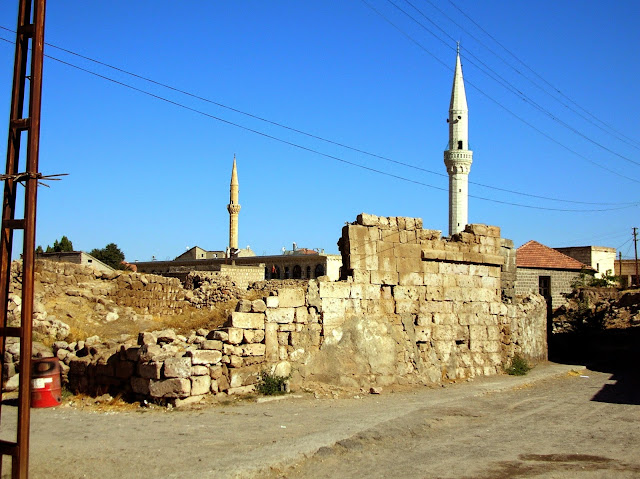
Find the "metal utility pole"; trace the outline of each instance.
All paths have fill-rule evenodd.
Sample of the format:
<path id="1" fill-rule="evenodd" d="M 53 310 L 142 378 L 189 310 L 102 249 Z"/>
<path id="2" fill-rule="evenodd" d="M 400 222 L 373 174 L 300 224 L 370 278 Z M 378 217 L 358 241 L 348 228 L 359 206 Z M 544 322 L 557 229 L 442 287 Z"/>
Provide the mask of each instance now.
<path id="1" fill-rule="evenodd" d="M 13 81 L 9 123 L 6 174 L 0 176 L 5 182 L 2 209 L 2 219 L 0 239 L 0 354 L 4 355 L 7 338 L 19 338 L 21 354 L 16 440 L 0 440 L 0 454 L 12 456 L 11 475 L 12 479 L 26 479 L 28 475 L 30 412 L 31 401 L 30 390 L 34 285 L 36 209 L 38 181 L 43 178 L 38 171 L 41 101 L 44 37 L 45 0 L 19 0 Z M 8 326 L 7 321 L 7 310 L 11 272 L 13 236 L 15 230 L 23 230 L 21 309 L 21 318 L 18 326 Z M 27 137 L 26 164 L 21 172 L 20 163 L 20 149 L 23 132 Z M 24 203 L 16 208 L 18 185 L 24 185 Z M 16 212 L 24 212 L 24 218 L 15 218 Z M 29 98 L 25 116 L 25 98 Z"/>
<path id="2" fill-rule="evenodd" d="M 640 285 L 640 281 L 638 263 L 638 259 L 637 238 L 637 227 L 633 227 L 634 246 L 635 254 L 635 286 L 639 286 Z"/>

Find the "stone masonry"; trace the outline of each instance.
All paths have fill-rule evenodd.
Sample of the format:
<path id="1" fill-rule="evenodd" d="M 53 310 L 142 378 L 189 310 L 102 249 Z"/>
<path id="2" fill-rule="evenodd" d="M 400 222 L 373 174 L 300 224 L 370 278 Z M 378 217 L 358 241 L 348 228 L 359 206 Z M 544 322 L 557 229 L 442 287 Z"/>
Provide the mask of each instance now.
<path id="1" fill-rule="evenodd" d="M 497 227 L 469 224 L 464 231 L 447 240 L 437 231 L 422 229 L 421 219 L 364 215 L 345 227 L 339 243 L 344 263 L 345 280 L 337 282 L 310 280 L 272 291 L 260 301 L 241 300 L 222 330 L 200 330 L 188 336 L 178 336 L 172 330 L 141 334 L 138 340 L 122 344 L 59 344 L 56 353 L 68 367 L 68 383 L 75 389 L 95 392 L 114 389 L 150 399 L 168 401 L 224 392 L 231 394 L 252 391 L 263 370 L 289 377 L 293 387 L 320 383 L 346 387 L 369 387 L 400 383 L 426 384 L 498 373 L 516 352 L 532 360 L 546 360 L 546 306 L 542 297 L 536 294 L 502 303 L 501 277 L 506 247 Z"/>

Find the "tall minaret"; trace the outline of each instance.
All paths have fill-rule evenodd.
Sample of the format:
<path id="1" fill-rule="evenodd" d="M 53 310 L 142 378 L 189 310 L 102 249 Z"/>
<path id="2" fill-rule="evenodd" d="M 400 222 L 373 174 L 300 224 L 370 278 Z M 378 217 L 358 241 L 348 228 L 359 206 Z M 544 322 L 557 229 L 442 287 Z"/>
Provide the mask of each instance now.
<path id="1" fill-rule="evenodd" d="M 458 42 L 456 63 L 448 118 L 449 128 L 449 141 L 448 148 L 444 153 L 444 161 L 449 177 L 449 236 L 463 231 L 468 221 L 468 177 L 472 161 L 473 152 L 469 150 L 468 137 L 468 110 L 459 52 L 459 44 Z"/>
<path id="2" fill-rule="evenodd" d="M 238 249 L 238 215 L 241 208 L 238 202 L 239 200 L 239 184 L 238 180 L 235 153 L 234 155 L 230 187 L 230 203 L 227 207 L 230 216 L 229 237 L 229 244 L 230 256 L 234 256 Z"/>

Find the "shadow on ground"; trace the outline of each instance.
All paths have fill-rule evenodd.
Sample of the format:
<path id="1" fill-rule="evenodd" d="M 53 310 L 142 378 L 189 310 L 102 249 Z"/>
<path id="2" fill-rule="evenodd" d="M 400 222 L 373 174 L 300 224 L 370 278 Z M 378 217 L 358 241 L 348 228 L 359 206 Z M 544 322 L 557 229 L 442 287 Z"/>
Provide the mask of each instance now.
<path id="1" fill-rule="evenodd" d="M 579 333 L 566 333 L 555 335 L 549 340 L 549 359 L 555 362 L 569 364 L 581 364 L 593 371 L 611 373 L 610 384 L 606 384 L 593 396 L 592 400 L 607 403 L 640 405 L 640 327 L 633 328 L 584 331 Z"/>

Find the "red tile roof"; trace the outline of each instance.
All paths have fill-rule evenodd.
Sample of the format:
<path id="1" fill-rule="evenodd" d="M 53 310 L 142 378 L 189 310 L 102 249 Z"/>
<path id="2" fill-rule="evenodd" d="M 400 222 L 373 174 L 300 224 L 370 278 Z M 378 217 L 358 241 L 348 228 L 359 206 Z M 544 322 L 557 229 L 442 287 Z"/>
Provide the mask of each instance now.
<path id="1" fill-rule="evenodd" d="M 518 267 L 557 269 L 577 270 L 588 269 L 592 268 L 560 252 L 535 241 L 531 240 L 517 249 L 516 262 Z"/>

